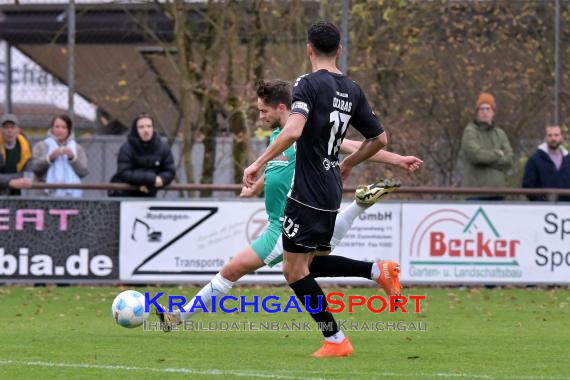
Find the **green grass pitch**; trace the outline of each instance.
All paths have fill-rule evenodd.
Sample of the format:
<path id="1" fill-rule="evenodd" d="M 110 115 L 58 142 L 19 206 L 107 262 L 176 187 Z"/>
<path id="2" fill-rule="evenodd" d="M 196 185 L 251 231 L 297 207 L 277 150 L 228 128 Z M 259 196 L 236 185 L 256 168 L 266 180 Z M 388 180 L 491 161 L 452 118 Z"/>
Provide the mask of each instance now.
<path id="1" fill-rule="evenodd" d="M 347 332 L 355 349 L 351 358 L 314 359 L 309 355 L 320 346 L 320 332 L 276 331 L 177 331 L 169 333 L 120 328 L 111 317 L 110 309 L 113 298 L 121 289 L 110 287 L 77 287 L 29 288 L 0 286 L 0 379 L 99 379 L 103 378 L 138 379 L 152 378 L 231 379 L 373 379 L 381 378 L 426 379 L 470 378 L 483 379 L 560 379 L 570 378 L 570 291 L 566 289 L 425 289 L 417 288 L 407 289 L 407 294 L 427 294 L 427 301 L 422 302 L 422 314 L 373 314 L 361 308 L 353 314 L 341 313 L 335 317 L 362 322 L 426 322 L 427 331 L 397 331 Z M 237 322 L 246 321 L 269 322 L 311 321 L 307 314 L 255 314 L 249 311 L 245 313 L 199 315 L 194 321 Z M 232 295 L 275 295 L 287 297 L 291 294 L 288 288 L 237 288 Z M 136 289 L 153 293 L 162 289 L 166 294 L 192 296 L 197 288 L 148 288 Z M 377 293 L 374 288 L 343 288 L 343 293 L 369 296 Z M 328 287 L 325 292 L 339 290 Z M 157 321 L 152 314 L 149 320 Z"/>

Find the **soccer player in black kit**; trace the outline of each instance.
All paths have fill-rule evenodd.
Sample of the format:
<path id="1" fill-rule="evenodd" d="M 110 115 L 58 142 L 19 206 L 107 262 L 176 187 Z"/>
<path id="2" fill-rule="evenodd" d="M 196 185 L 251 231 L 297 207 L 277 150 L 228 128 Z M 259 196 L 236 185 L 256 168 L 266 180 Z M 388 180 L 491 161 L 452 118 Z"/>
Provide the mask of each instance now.
<path id="1" fill-rule="evenodd" d="M 261 156 L 244 171 L 244 186 L 252 186 L 264 165 L 297 141 L 295 174 L 285 210 L 282 228 L 284 253 L 283 273 L 288 283 L 302 303 L 314 310 L 321 304 L 321 312 L 310 314 L 322 329 L 325 340 L 324 345 L 312 355 L 319 357 L 350 356 L 354 349 L 346 336 L 340 331 L 332 314 L 326 310 L 327 304 L 324 293 L 308 270 L 314 254 L 328 254 L 330 250 L 330 241 L 334 230 L 336 214 L 341 204 L 343 182 L 349 175 L 352 168 L 373 155 L 388 143 L 382 124 L 374 114 L 362 90 L 336 67 L 336 61 L 341 52 L 339 29 L 334 24 L 324 21 L 319 21 L 311 26 L 308 32 L 307 53 L 311 61 L 313 73 L 300 76 L 294 83 L 291 113 L 282 132 Z M 347 157 L 339 165 L 338 150 L 350 124 L 366 138 L 359 149 Z M 393 281 L 395 292 L 399 294 L 399 267 L 395 262 L 382 266 L 383 276 Z M 374 189 L 374 193 L 383 192 L 381 188 Z"/>

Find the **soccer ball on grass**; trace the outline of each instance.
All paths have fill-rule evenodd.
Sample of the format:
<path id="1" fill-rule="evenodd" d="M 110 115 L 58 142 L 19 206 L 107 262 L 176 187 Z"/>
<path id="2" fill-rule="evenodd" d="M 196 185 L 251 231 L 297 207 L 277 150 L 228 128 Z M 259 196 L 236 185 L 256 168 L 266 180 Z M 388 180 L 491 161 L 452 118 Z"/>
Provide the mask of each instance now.
<path id="1" fill-rule="evenodd" d="M 128 328 L 133 328 L 141 325 L 148 317 L 149 313 L 144 311 L 145 307 L 144 302 L 144 296 L 139 292 L 132 290 L 127 290 L 119 294 L 114 300 L 112 306 L 112 316 L 118 325 Z"/>

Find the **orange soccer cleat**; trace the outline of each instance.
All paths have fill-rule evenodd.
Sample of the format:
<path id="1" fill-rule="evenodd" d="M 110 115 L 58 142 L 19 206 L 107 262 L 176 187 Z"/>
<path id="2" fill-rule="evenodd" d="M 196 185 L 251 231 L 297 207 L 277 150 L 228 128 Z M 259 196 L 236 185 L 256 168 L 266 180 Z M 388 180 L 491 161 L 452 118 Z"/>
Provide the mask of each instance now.
<path id="1" fill-rule="evenodd" d="M 401 285 L 399 280 L 400 266 L 397 262 L 389 261 L 378 261 L 376 264 L 380 271 L 380 275 L 376 281 L 379 286 L 385 291 L 388 296 L 393 295 L 397 296 L 401 295 Z"/>
<path id="2" fill-rule="evenodd" d="M 335 343 L 327 341 L 323 341 L 323 346 L 318 350 L 311 355 L 317 357 L 341 357 L 352 356 L 353 348 L 348 338 L 346 336 L 341 343 Z"/>

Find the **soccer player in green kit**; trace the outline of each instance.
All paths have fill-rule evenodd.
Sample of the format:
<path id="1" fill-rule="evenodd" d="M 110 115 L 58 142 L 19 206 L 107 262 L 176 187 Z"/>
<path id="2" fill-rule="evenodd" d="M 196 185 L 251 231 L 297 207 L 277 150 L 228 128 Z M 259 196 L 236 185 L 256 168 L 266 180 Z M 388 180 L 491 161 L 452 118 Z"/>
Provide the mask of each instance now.
<path id="1" fill-rule="evenodd" d="M 164 307 L 164 313 L 156 311 L 162 322 L 168 322 L 163 325 L 166 332 L 174 325 L 189 318 L 202 309 L 191 310 L 199 296 L 203 304 L 209 308 L 213 295 L 219 299 L 230 291 L 238 279 L 267 265 L 271 267 L 283 261 L 283 249 L 281 237 L 283 213 L 293 177 L 295 166 L 295 144 L 274 159 L 268 162 L 264 173 L 251 188 L 243 187 L 241 197 L 250 197 L 259 194 L 265 189 L 265 203 L 269 224 L 267 228 L 251 245 L 246 247 L 230 260 L 214 278 L 205 286 L 184 307 L 185 313 L 178 310 L 170 312 Z M 310 268 L 315 277 L 362 277 L 376 281 L 388 294 L 399 293 L 399 280 L 397 283 L 398 289 L 393 289 L 393 283 L 382 277 L 380 265 L 384 262 L 373 263 L 354 260 L 340 256 L 315 256 Z M 280 80 L 262 81 L 257 87 L 259 118 L 273 130 L 270 140 L 270 145 L 279 134 L 289 114 L 291 106 L 291 88 L 289 83 Z M 356 200 L 339 213 L 331 243 L 334 248 L 346 234 L 355 219 L 385 194 L 393 191 L 399 186 L 399 182 L 387 180 L 376 184 L 359 188 L 356 193 Z M 380 151 L 368 161 L 392 164 L 411 172 L 420 168 L 423 162 L 415 156 L 403 156 L 385 151 Z M 345 139 L 340 148 L 343 153 L 351 153 L 358 148 L 360 142 Z M 338 267 L 347 269 L 340 272 Z"/>

